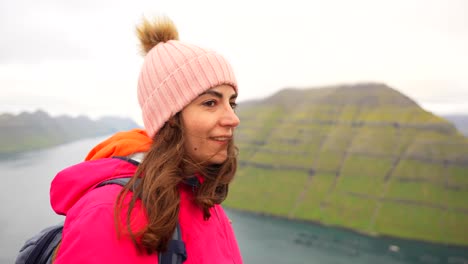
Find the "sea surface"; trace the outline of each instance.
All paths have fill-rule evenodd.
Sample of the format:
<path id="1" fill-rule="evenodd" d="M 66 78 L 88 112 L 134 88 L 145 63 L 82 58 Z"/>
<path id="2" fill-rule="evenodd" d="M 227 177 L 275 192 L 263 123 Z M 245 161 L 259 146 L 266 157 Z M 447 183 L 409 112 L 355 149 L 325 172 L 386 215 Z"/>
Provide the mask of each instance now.
<path id="1" fill-rule="evenodd" d="M 468 264 L 468 248 L 453 247 L 406 240 L 363 236 L 346 230 L 252 214 L 226 209 L 232 222 L 245 263 L 254 263 L 323 264 L 360 263 L 366 264 L 405 263 L 429 263 Z M 0 197 L 1 206 L 0 215 L 0 263 L 14 263 L 14 259 L 25 240 L 47 226 L 63 221 L 63 217 L 55 215 L 50 206 L 49 199 L 49 184 L 57 172 L 66 167 L 82 161 L 90 149 L 104 138 L 102 137 L 82 140 L 43 150 L 0 158 L 0 170 L 2 182 Z"/>

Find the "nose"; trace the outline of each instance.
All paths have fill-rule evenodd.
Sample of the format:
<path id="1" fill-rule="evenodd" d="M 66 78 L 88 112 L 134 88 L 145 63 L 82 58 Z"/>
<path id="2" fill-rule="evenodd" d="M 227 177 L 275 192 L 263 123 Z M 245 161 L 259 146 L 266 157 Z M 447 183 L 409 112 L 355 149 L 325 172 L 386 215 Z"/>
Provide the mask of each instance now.
<path id="1" fill-rule="evenodd" d="M 220 120 L 220 122 L 221 126 L 225 126 L 234 128 L 238 126 L 240 124 L 240 120 L 239 118 L 232 107 L 230 105 L 224 109 L 223 114 Z"/>

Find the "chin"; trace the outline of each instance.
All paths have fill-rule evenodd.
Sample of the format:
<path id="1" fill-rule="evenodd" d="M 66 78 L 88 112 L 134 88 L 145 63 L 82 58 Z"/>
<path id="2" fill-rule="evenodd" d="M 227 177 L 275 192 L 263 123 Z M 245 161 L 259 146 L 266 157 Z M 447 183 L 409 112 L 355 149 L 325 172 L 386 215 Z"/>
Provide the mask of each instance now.
<path id="1" fill-rule="evenodd" d="M 217 155 L 213 157 L 209 160 L 209 164 L 214 165 L 218 165 L 224 163 L 227 159 L 227 155 Z"/>

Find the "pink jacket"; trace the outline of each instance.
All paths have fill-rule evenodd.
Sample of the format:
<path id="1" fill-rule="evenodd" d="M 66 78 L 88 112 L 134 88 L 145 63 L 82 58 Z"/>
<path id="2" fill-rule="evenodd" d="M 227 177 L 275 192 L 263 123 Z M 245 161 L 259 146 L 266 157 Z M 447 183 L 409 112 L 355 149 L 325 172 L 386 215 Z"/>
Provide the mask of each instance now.
<path id="1" fill-rule="evenodd" d="M 58 173 L 51 185 L 51 204 L 56 213 L 66 215 L 62 242 L 56 259 L 55 264 L 92 263 L 158 263 L 157 254 L 148 255 L 139 253 L 128 236 L 124 235 L 118 238 L 114 223 L 114 207 L 116 198 L 122 187 L 117 185 L 107 185 L 99 188 L 95 188 L 99 183 L 109 179 L 130 176 L 135 173 L 136 166 L 123 160 L 107 158 L 83 162 L 68 168 Z M 211 208 L 211 219 L 204 221 L 202 210 L 191 201 L 192 191 L 189 186 L 181 186 L 180 191 L 181 197 L 179 219 L 183 240 L 186 246 L 187 256 L 186 264 L 203 263 L 224 263 L 237 264 L 242 263 L 240 252 L 230 222 L 221 206 L 217 205 Z M 146 216 L 141 203 L 137 203 L 132 215 L 132 227 L 136 230 L 143 227 L 147 222 Z M 130 193 L 125 199 L 131 198 Z"/>

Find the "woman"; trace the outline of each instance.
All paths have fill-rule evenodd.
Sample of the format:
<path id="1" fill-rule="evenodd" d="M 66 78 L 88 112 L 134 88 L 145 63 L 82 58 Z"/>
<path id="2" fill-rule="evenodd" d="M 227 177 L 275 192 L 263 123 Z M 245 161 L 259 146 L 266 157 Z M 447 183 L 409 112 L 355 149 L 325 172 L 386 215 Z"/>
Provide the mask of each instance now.
<path id="1" fill-rule="evenodd" d="M 240 122 L 234 111 L 237 94 L 237 84 L 231 67 L 225 58 L 215 52 L 179 41 L 177 31 L 173 23 L 165 17 L 154 22 L 145 21 L 136 29 L 146 55 L 139 78 L 137 94 L 142 111 L 145 131 L 136 130 L 118 134 L 102 143 L 90 152 L 86 161 L 61 171 L 51 184 L 51 202 L 55 211 L 66 216 L 62 241 L 56 253 L 55 263 L 158 263 L 158 253 L 165 252 L 178 223 L 180 227 L 187 254 L 186 263 L 243 263 L 231 225 L 220 204 L 227 196 L 229 184 L 235 174 L 237 163 L 237 150 L 233 142 L 233 132 Z M 101 183 L 111 179 L 133 176 L 125 188 L 111 184 L 96 188 Z M 127 156 L 123 159 L 111 158 L 111 156 Z M 133 161 L 142 161 L 137 167 Z M 124 159 L 132 159 L 131 163 Z"/>

